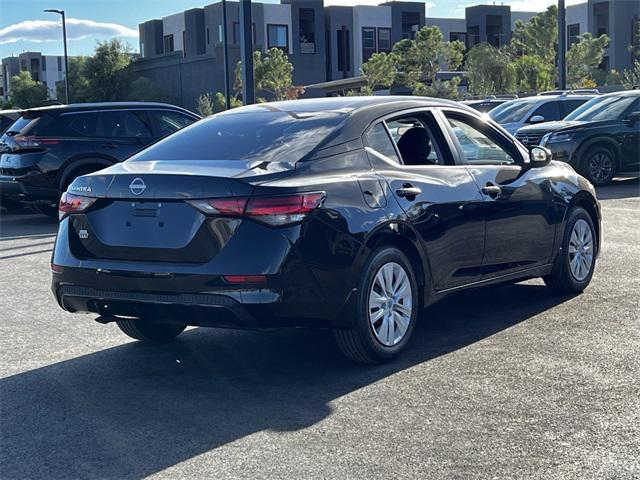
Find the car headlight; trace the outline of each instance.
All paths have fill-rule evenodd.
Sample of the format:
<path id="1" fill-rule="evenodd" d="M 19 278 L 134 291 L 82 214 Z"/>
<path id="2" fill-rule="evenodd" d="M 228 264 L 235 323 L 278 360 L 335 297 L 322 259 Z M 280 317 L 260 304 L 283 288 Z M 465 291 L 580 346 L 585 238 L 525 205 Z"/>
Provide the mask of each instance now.
<path id="1" fill-rule="evenodd" d="M 541 139 L 539 144 L 541 145 L 539 146 L 545 146 L 549 139 L 552 134 L 553 133 L 546 133 Z"/>
<path id="2" fill-rule="evenodd" d="M 571 133 L 558 133 L 556 134 L 551 134 L 547 140 L 547 143 L 559 143 L 571 141 L 573 138 L 573 134 Z"/>

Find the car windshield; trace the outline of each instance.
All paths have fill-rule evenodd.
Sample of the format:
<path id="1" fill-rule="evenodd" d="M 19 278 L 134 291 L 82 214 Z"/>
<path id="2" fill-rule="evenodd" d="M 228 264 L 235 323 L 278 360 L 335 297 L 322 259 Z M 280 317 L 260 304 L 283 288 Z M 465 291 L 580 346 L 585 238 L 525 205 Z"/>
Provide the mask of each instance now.
<path id="1" fill-rule="evenodd" d="M 497 107 L 489 112 L 489 117 L 496 122 L 500 124 L 513 123 L 521 121 L 524 118 L 534 105 L 540 101 L 537 97 L 532 99 L 518 100 L 507 102 Z"/>
<path id="2" fill-rule="evenodd" d="M 257 159 L 267 162 L 281 161 L 296 162 L 310 152 L 336 128 L 346 117 L 345 113 L 328 112 L 297 114 L 274 110 L 252 108 L 246 111 L 219 114 L 196 123 L 172 135 L 134 156 L 128 161 L 193 160 L 248 160 Z"/>
<path id="3" fill-rule="evenodd" d="M 605 121 L 618 119 L 624 112 L 638 97 L 632 96 L 620 96 L 615 95 L 595 98 L 584 104 L 566 117 L 565 120 L 572 121 Z"/>

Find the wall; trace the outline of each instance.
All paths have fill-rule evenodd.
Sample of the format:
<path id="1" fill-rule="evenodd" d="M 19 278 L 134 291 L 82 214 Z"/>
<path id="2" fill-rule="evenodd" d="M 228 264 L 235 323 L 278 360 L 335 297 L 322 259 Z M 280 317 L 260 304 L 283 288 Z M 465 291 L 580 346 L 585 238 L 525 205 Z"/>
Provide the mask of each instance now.
<path id="1" fill-rule="evenodd" d="M 354 76 L 353 39 L 354 35 L 353 22 L 353 11 L 352 7 L 333 6 L 325 8 L 325 18 L 328 42 L 327 47 L 328 58 L 327 59 L 327 80 L 335 80 Z M 347 72 L 338 71 L 337 31 L 341 29 L 343 25 L 347 28 L 350 38 L 349 46 L 350 68 Z"/>
<path id="2" fill-rule="evenodd" d="M 263 41 L 264 49 L 268 49 L 268 34 L 267 25 L 272 24 L 283 25 L 287 25 L 288 29 L 288 39 L 289 51 L 286 53 L 292 53 L 293 35 L 291 17 L 291 5 L 285 4 L 264 4 L 263 7 L 263 21 L 264 37 Z"/>
<path id="3" fill-rule="evenodd" d="M 353 68 L 356 75 L 361 75 L 360 69 L 363 61 L 362 27 L 381 27 L 392 28 L 391 6 L 366 6 L 362 5 L 353 7 L 353 56 L 354 64 Z M 376 43 L 377 41 L 377 31 L 376 33 Z"/>
<path id="4" fill-rule="evenodd" d="M 466 32 L 466 19 L 462 18 L 441 18 L 427 17 L 425 22 L 426 26 L 437 26 L 441 31 L 443 35 L 443 39 L 446 41 L 450 41 L 450 32 Z"/>
<path id="5" fill-rule="evenodd" d="M 174 51 L 183 51 L 184 47 L 183 42 L 183 31 L 185 31 L 185 20 L 184 12 L 178 13 L 162 18 L 163 30 L 163 38 L 169 35 L 173 35 L 174 43 Z"/>

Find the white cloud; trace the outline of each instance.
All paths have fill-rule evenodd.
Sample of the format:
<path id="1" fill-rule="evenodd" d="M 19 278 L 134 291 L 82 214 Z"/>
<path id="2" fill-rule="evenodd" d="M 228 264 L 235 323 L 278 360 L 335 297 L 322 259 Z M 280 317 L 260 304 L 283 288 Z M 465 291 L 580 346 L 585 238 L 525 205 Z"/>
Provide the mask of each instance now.
<path id="1" fill-rule="evenodd" d="M 5 27 L 0 29 L 0 45 L 24 41 L 36 42 L 59 41 L 61 36 L 61 24 L 59 21 L 47 20 L 28 20 Z M 66 18 L 67 34 L 68 40 L 76 40 L 94 36 L 125 37 L 138 37 L 138 31 L 116 23 L 105 23 L 84 19 Z"/>

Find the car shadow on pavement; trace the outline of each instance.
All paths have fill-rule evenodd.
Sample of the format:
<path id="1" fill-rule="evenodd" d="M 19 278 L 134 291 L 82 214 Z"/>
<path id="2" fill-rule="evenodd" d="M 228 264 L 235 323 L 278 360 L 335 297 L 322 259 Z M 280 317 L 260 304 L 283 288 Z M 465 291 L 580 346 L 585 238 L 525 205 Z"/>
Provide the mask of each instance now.
<path id="1" fill-rule="evenodd" d="M 597 196 L 599 200 L 624 199 L 629 198 L 640 197 L 640 178 L 621 178 L 615 180 L 608 185 L 597 187 Z"/>
<path id="2" fill-rule="evenodd" d="M 32 237 L 56 236 L 58 225 L 58 220 L 38 214 L 21 211 L 2 210 L 0 213 L 0 240 L 11 239 L 17 237 Z"/>
<path id="3" fill-rule="evenodd" d="M 542 285 L 518 284 L 459 294 L 429 308 L 422 316 L 406 353 L 395 362 L 380 366 L 364 366 L 351 363 L 341 357 L 329 332 L 304 330 L 286 330 L 271 332 L 237 332 L 201 328 L 186 331 L 174 344 L 150 345 L 133 342 L 9 377 L 0 381 L 0 470 L 3 478 L 138 478 L 155 473 L 233 441 L 263 430 L 292 431 L 312 426 L 332 414 L 332 401 L 403 370 L 465 347 L 518 324 L 571 298 L 551 295 Z"/>

